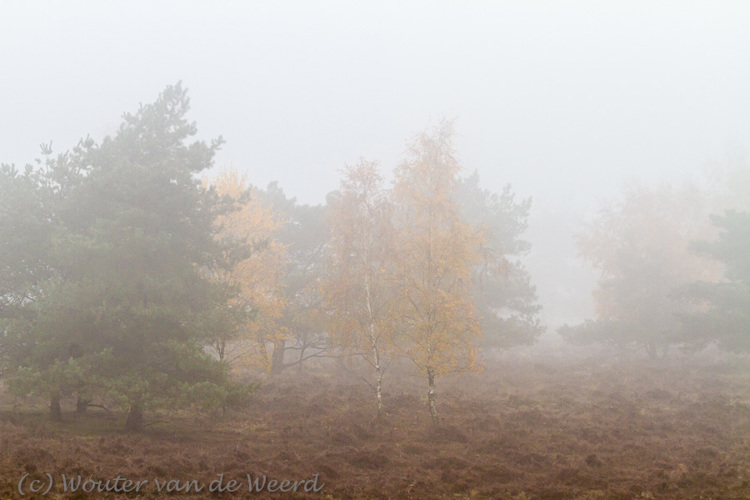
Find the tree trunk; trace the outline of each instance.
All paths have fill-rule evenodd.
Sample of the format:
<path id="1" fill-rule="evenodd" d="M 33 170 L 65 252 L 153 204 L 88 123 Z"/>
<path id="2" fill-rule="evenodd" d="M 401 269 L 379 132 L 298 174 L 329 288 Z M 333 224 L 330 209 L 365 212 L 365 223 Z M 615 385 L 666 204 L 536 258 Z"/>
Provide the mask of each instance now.
<path id="1" fill-rule="evenodd" d="M 297 362 L 298 366 L 298 371 L 302 371 L 303 369 L 303 365 L 304 357 L 307 347 L 307 336 L 308 338 L 307 332 L 303 337 L 303 342 L 300 351 L 299 357 Z"/>
<path id="2" fill-rule="evenodd" d="M 376 395 L 378 407 L 378 417 L 382 416 L 384 409 L 384 405 L 382 399 L 382 380 L 383 376 L 382 372 L 382 368 L 378 359 L 376 362 Z"/>
<path id="3" fill-rule="evenodd" d="M 56 392 L 51 395 L 50 402 L 50 416 L 52 421 L 57 422 L 62 422 L 60 399 L 60 393 Z"/>
<path id="4" fill-rule="evenodd" d="M 125 431 L 135 432 L 139 432 L 142 430 L 143 418 L 143 414 L 142 405 L 139 403 L 133 403 L 130 408 L 126 421 L 125 426 Z"/>
<path id="5" fill-rule="evenodd" d="M 427 367 L 428 381 L 428 402 L 429 406 L 430 414 L 432 421 L 435 425 L 439 424 L 439 416 L 436 408 L 435 399 L 435 386 L 434 381 L 435 375 L 432 367 Z"/>
<path id="6" fill-rule="evenodd" d="M 82 395 L 78 395 L 76 405 L 76 413 L 80 415 L 85 414 L 89 405 L 90 401 L 86 398 L 81 396 Z"/>
<path id="7" fill-rule="evenodd" d="M 216 346 L 215 346 L 218 353 L 219 359 L 220 362 L 224 361 L 226 348 L 226 342 L 223 340 L 219 340 L 221 341 L 218 341 Z"/>
<path id="8" fill-rule="evenodd" d="M 380 357 L 380 352 L 378 348 L 378 339 L 376 332 L 375 322 L 371 300 L 371 295 L 369 281 L 369 274 L 366 278 L 365 286 L 366 294 L 366 303 L 369 319 L 369 331 L 371 344 L 373 355 L 373 360 L 376 372 L 376 388 L 375 388 L 378 407 L 377 417 L 381 417 L 384 409 L 384 407 L 382 400 L 382 384 L 383 372 Z"/>
<path id="9" fill-rule="evenodd" d="M 284 360 L 285 344 L 285 340 L 275 340 L 273 344 L 273 348 L 271 370 L 271 374 L 278 374 L 283 370 L 284 366 L 283 362 Z"/>

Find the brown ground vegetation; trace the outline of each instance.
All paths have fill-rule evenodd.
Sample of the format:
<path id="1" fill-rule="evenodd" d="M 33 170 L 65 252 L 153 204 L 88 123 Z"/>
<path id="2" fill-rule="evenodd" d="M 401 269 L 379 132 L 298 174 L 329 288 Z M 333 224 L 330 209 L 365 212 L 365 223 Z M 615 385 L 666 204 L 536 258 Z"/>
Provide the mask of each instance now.
<path id="1" fill-rule="evenodd" d="M 207 485 L 220 474 L 246 483 L 246 474 L 279 479 L 308 479 L 317 472 L 325 485 L 319 494 L 249 494 L 245 488 L 234 494 L 171 494 L 176 498 L 483 499 L 750 499 L 750 360 L 739 358 L 673 361 L 662 365 L 584 360 L 563 363 L 505 355 L 487 363 L 483 372 L 438 379 L 438 403 L 442 421 L 438 427 L 431 426 L 421 379 L 404 368 L 394 368 L 387 374 L 384 400 L 388 414 L 376 420 L 376 404 L 369 388 L 336 364 L 294 370 L 266 380 L 247 409 L 220 416 L 169 415 L 137 435 L 120 432 L 123 416 L 92 409 L 85 417 L 66 412 L 63 424 L 49 423 L 46 413 L 4 395 L 0 420 L 0 499 L 20 498 L 17 488 L 20 477 L 39 478 L 50 472 L 57 482 L 46 498 L 118 498 L 118 494 L 64 494 L 57 478 L 62 474 L 104 480 L 119 476 L 148 481 L 143 495 L 119 495 L 123 498 L 157 498 L 153 479 L 199 480 Z"/>

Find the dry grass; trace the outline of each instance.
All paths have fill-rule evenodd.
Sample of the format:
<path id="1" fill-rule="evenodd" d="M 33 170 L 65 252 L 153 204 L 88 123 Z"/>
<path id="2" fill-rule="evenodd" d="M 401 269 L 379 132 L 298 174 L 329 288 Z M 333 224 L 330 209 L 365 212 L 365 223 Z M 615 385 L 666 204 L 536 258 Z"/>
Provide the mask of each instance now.
<path id="1" fill-rule="evenodd" d="M 120 475 L 136 480 L 149 480 L 145 494 L 122 498 L 156 498 L 153 478 L 212 481 L 218 473 L 244 481 L 247 474 L 283 479 L 305 479 L 318 472 L 325 486 L 320 494 L 255 495 L 251 498 L 360 498 L 659 499 L 750 499 L 750 363 L 742 359 L 680 363 L 660 367 L 641 363 L 630 364 L 525 360 L 507 356 L 483 372 L 439 380 L 439 405 L 443 421 L 437 429 L 430 425 L 419 378 L 397 369 L 388 375 L 385 401 L 390 413 L 377 420 L 369 389 L 333 364 L 284 374 L 265 383 L 248 410 L 206 420 L 180 414 L 150 427 L 141 436 L 121 433 L 122 422 L 96 410 L 81 419 L 67 413 L 63 424 L 51 424 L 41 410 L 6 408 L 0 415 L 0 498 L 20 498 L 16 484 L 24 473 L 41 478 L 44 473 L 78 475 L 105 480 Z M 117 498 L 113 495 L 64 495 L 58 483 L 47 498 Z M 179 498 L 246 498 L 248 493 L 205 494 L 172 496 Z"/>

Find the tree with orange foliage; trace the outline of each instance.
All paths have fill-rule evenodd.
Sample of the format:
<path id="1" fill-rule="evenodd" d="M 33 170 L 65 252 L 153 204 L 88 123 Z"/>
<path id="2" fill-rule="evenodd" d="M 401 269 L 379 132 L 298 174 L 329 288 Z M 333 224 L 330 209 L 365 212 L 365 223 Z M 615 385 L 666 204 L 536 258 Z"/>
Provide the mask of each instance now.
<path id="1" fill-rule="evenodd" d="M 407 159 L 397 167 L 394 197 L 398 232 L 395 245 L 397 259 L 396 276 L 400 292 L 399 302 L 400 308 L 399 320 L 403 329 L 403 352 L 428 379 L 428 405 L 433 424 L 439 422 L 435 399 L 435 376 L 475 367 L 475 339 L 480 336 L 479 321 L 470 295 L 471 267 L 478 262 L 478 249 L 481 238 L 461 219 L 456 201 L 459 166 L 452 144 L 453 126 L 451 122 L 444 122 L 430 133 L 420 133 L 409 146 Z"/>
<path id="2" fill-rule="evenodd" d="M 224 250 L 223 261 L 229 265 L 213 267 L 210 271 L 213 280 L 233 288 L 236 293 L 230 300 L 230 309 L 238 313 L 240 320 L 234 332 L 239 338 L 228 337 L 221 329 L 214 330 L 218 333 L 211 339 L 211 343 L 221 360 L 231 354 L 233 358 L 227 360 L 246 359 L 253 366 L 261 366 L 266 370 L 270 369 L 271 357 L 267 346 L 278 341 L 278 337 L 286 337 L 286 331 L 279 322 L 286 304 L 281 289 L 281 281 L 286 263 L 286 247 L 275 238 L 282 225 L 282 221 L 266 203 L 247 184 L 246 176 L 234 171 L 222 171 L 211 183 L 222 198 L 234 206 L 215 220 L 215 236 L 223 245 Z"/>
<path id="3" fill-rule="evenodd" d="M 352 354 L 361 355 L 375 370 L 375 382 L 373 386 L 380 416 L 383 412 L 382 383 L 385 368 L 384 363 L 392 349 L 392 332 L 394 291 L 392 281 L 393 234 L 391 205 L 375 163 L 361 161 L 355 166 L 347 166 L 344 171 L 339 194 L 331 197 L 330 210 L 331 239 L 329 245 L 328 269 L 323 288 L 327 308 L 332 312 L 329 330 L 333 344 Z"/>

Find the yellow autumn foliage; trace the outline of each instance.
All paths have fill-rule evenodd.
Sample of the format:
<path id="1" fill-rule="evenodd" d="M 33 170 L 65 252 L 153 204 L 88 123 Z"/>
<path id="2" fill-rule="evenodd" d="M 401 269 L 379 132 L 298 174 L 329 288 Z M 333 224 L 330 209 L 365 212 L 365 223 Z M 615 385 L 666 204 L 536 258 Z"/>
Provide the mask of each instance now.
<path id="1" fill-rule="evenodd" d="M 400 320 L 403 331 L 402 345 L 405 353 L 427 377 L 474 368 L 476 359 L 475 339 L 480 335 L 478 318 L 470 294 L 472 266 L 478 262 L 481 236 L 461 219 L 455 197 L 460 167 L 452 146 L 452 124 L 447 121 L 430 133 L 421 133 L 409 146 L 407 159 L 397 167 L 394 191 L 399 230 L 395 253 L 398 257 L 397 274 L 400 290 Z"/>
<path id="2" fill-rule="evenodd" d="M 231 300 L 231 306 L 245 311 L 245 317 L 237 336 L 231 343 L 232 359 L 235 365 L 269 370 L 271 362 L 268 346 L 278 339 L 285 338 L 288 334 L 280 322 L 286 304 L 281 288 L 281 282 L 287 261 L 286 247 L 276 237 L 283 224 L 282 219 L 256 194 L 254 189 L 248 185 L 246 176 L 232 170 L 225 170 L 209 181 L 219 195 L 228 199 L 235 205 L 231 211 L 217 217 L 215 221 L 215 238 L 229 245 L 226 251 L 235 254 L 225 256 L 233 264 L 227 269 L 212 269 L 212 278 L 221 283 L 235 288 L 237 293 Z"/>

